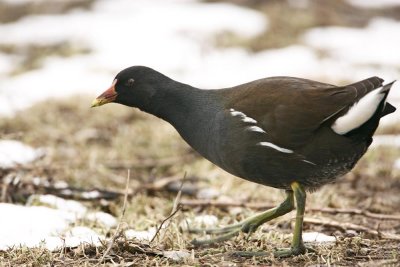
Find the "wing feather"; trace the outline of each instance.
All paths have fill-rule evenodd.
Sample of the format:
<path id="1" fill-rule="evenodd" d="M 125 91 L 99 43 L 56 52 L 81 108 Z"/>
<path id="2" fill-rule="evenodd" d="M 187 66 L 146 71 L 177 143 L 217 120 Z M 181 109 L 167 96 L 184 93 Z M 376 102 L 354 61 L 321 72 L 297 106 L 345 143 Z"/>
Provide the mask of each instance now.
<path id="1" fill-rule="evenodd" d="M 382 85 L 383 80 L 377 77 L 373 77 L 347 86 L 339 87 L 332 85 L 313 81 L 305 79 L 286 77 L 273 77 L 259 80 L 236 87 L 235 93 L 226 104 L 228 109 L 229 107 L 242 112 L 254 119 L 258 122 L 259 126 L 267 132 L 270 139 L 274 144 L 291 149 L 295 149 L 302 146 L 312 138 L 318 128 L 325 124 L 332 124 L 336 118 L 346 113 L 352 105 L 369 92 Z"/>

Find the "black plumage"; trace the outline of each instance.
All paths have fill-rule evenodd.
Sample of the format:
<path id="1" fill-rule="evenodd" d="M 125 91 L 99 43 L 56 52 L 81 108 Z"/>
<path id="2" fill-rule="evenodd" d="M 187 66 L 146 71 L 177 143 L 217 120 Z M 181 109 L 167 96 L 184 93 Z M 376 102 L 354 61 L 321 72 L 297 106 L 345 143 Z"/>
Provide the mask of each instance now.
<path id="1" fill-rule="evenodd" d="M 93 106 L 114 102 L 138 108 L 167 121 L 173 125 L 185 141 L 204 157 L 231 174 L 253 182 L 293 192 L 296 188 L 312 190 L 332 181 L 350 171 L 367 150 L 372 141 L 372 137 L 379 123 L 380 118 L 395 111 L 394 107 L 385 101 L 392 84 L 382 85 L 383 79 L 374 77 L 345 86 L 337 86 L 304 79 L 289 77 L 275 77 L 262 79 L 233 87 L 216 90 L 203 90 L 175 81 L 152 69 L 140 66 L 135 66 L 123 70 L 116 76 L 112 87 L 96 99 Z"/>

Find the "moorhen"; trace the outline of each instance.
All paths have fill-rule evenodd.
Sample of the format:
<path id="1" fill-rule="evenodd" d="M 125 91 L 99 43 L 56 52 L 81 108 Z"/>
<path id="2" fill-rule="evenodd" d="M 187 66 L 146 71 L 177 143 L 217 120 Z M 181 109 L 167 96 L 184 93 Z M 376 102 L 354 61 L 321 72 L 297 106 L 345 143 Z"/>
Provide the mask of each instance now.
<path id="1" fill-rule="evenodd" d="M 134 66 L 123 70 L 116 76 L 110 88 L 94 100 L 92 107 L 100 106 L 107 103 L 113 102 L 136 108 L 156 116 L 172 124 L 187 143 L 205 158 L 231 174 L 256 183 L 285 190 L 287 199 L 277 207 L 251 217 L 239 223 L 219 229 L 205 229 L 206 233 L 220 234 L 216 238 L 205 240 L 193 240 L 194 244 L 201 245 L 226 240 L 241 232 L 252 233 L 263 223 L 292 211 L 296 207 L 297 211 L 291 248 L 276 251 L 275 256 L 280 257 L 302 254 L 307 251 L 302 240 L 303 215 L 305 211 L 306 191 L 312 191 L 325 184 L 330 182 L 350 171 L 367 150 L 372 141 L 372 136 L 377 128 L 380 118 L 397 110 L 385 100 L 393 83 L 383 84 L 383 80 L 377 77 L 373 77 L 345 86 L 336 86 L 305 79 L 289 77 L 273 77 L 258 80 L 232 87 L 216 90 L 199 89 L 176 81 L 150 68 L 142 66 Z"/>

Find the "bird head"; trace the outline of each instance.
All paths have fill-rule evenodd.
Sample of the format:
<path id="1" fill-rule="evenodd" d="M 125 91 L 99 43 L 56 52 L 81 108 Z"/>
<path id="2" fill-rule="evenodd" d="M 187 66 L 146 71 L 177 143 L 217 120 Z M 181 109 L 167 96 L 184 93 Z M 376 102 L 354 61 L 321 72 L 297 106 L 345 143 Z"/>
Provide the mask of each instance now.
<path id="1" fill-rule="evenodd" d="M 92 103 L 92 107 L 97 107 L 109 103 L 117 103 L 133 107 L 142 108 L 147 106 L 156 92 L 158 85 L 168 78 L 160 73 L 150 68 L 142 66 L 134 66 L 125 69 L 118 73 L 114 79 L 110 87 L 95 99 Z"/>

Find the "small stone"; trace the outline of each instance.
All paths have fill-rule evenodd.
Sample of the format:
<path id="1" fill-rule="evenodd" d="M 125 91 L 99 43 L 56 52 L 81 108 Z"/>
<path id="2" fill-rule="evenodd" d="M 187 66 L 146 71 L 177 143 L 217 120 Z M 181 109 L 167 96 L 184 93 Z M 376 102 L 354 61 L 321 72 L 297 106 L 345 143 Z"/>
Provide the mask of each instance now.
<path id="1" fill-rule="evenodd" d="M 55 181 L 54 186 L 55 188 L 60 189 L 68 188 L 68 186 L 69 186 L 67 182 L 63 181 Z"/>
<path id="2" fill-rule="evenodd" d="M 197 216 L 192 219 L 187 219 L 183 220 L 179 223 L 179 227 L 180 227 L 182 231 L 186 231 L 189 229 L 201 227 L 200 228 L 206 227 L 204 228 L 212 227 L 216 225 L 218 221 L 217 217 L 213 215 L 200 215 L 198 216 Z"/>
<path id="3" fill-rule="evenodd" d="M 163 256 L 171 259 L 175 261 L 179 261 L 189 257 L 191 256 L 191 253 L 190 253 L 186 251 L 164 251 L 162 254 Z"/>
<path id="4" fill-rule="evenodd" d="M 393 167 L 395 169 L 400 170 L 400 158 L 398 159 L 394 162 Z"/>
<path id="5" fill-rule="evenodd" d="M 75 134 L 75 138 L 80 141 L 85 142 L 89 142 L 95 140 L 102 139 L 102 137 L 100 133 L 97 129 L 91 128 L 87 128 L 79 131 Z"/>
<path id="6" fill-rule="evenodd" d="M 205 226 L 213 226 L 217 224 L 218 220 L 218 218 L 216 216 L 212 215 L 199 215 L 194 218 L 194 222 L 197 224 Z"/>
<path id="7" fill-rule="evenodd" d="M 357 254 L 353 251 L 355 250 L 349 249 L 347 249 L 345 253 L 347 257 L 352 257 L 356 255 Z"/>
<path id="8" fill-rule="evenodd" d="M 233 216 L 235 216 L 241 214 L 243 212 L 243 208 L 239 207 L 231 207 L 233 208 L 229 208 L 229 214 Z"/>
<path id="9" fill-rule="evenodd" d="M 322 233 L 316 232 L 309 232 L 307 233 L 303 233 L 303 241 L 306 242 L 316 242 L 321 243 L 332 242 L 336 242 L 336 238 L 333 236 L 329 236 Z"/>
<path id="10" fill-rule="evenodd" d="M 359 254 L 363 256 L 365 256 L 369 254 L 369 249 L 364 247 L 365 248 L 361 248 L 359 251 Z"/>
<path id="11" fill-rule="evenodd" d="M 365 247 L 370 247 L 372 242 L 370 241 L 372 240 L 367 239 L 363 239 L 360 241 L 360 245 L 364 246 Z"/>
<path id="12" fill-rule="evenodd" d="M 346 237 L 353 237 L 358 236 L 358 233 L 356 231 L 352 230 L 347 230 L 345 234 Z"/>
<path id="13" fill-rule="evenodd" d="M 196 195 L 198 199 L 213 199 L 219 196 L 220 194 L 221 193 L 217 190 L 213 188 L 203 188 L 198 191 Z"/>

